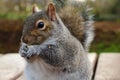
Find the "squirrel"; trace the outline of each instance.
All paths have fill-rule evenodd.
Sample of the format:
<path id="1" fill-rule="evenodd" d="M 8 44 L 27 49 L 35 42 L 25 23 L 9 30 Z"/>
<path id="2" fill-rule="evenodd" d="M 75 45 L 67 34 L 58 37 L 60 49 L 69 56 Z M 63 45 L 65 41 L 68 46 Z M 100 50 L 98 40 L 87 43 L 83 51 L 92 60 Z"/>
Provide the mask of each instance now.
<path id="1" fill-rule="evenodd" d="M 19 52 L 21 56 L 25 58 L 26 62 L 26 67 L 24 71 L 25 79 L 26 80 L 91 80 L 91 75 L 92 73 L 90 65 L 87 54 L 88 50 L 88 47 L 92 41 L 94 35 L 93 31 L 93 27 L 89 24 L 89 20 L 85 22 L 81 16 L 75 13 L 76 9 L 71 7 L 71 8 L 74 12 L 69 13 L 68 11 L 67 13 L 68 7 L 63 7 L 57 14 L 56 7 L 53 3 L 49 3 L 47 7 L 47 9 L 39 10 L 39 9 L 35 4 L 33 7 L 33 14 L 26 19 L 23 26 L 23 31 L 21 39 L 21 44 Z M 72 13 L 72 17 L 71 15 Z"/>

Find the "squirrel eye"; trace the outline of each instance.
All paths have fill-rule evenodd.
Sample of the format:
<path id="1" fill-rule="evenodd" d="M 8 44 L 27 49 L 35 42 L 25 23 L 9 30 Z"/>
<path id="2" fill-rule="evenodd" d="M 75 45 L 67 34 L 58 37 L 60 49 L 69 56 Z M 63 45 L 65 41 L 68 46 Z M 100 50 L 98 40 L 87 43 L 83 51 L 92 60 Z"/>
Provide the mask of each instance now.
<path id="1" fill-rule="evenodd" d="M 42 20 L 38 20 L 36 23 L 36 27 L 40 29 L 40 30 L 44 30 L 45 29 L 45 25 L 43 21 Z"/>

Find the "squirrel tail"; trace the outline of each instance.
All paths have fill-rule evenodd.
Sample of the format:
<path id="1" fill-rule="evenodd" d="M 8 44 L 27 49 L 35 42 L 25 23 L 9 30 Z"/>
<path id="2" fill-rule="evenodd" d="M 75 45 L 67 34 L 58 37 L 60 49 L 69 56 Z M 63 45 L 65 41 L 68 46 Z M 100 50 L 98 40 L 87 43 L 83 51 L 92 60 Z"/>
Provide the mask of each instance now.
<path id="1" fill-rule="evenodd" d="M 94 35 L 93 19 L 93 15 L 91 15 L 92 10 L 93 9 L 89 8 L 89 3 L 88 1 L 84 2 L 81 2 L 77 0 L 73 1 L 74 0 L 53 0 L 53 1 L 55 4 L 59 13 L 60 13 L 60 17 L 65 25 L 69 29 L 73 36 L 75 36 L 82 44 L 85 50 L 88 51 L 89 49 L 89 47 L 92 41 L 93 41 Z"/>
<path id="2" fill-rule="evenodd" d="M 84 20 L 83 24 L 84 26 L 84 36 L 83 34 L 84 38 L 83 36 L 84 40 L 83 38 L 84 42 L 83 44 L 84 46 L 86 51 L 90 50 L 89 49 L 89 45 L 90 47 L 92 40 L 93 42 L 94 36 L 94 30 L 93 21 L 94 23 L 93 19 L 93 15 L 90 14 L 92 9 L 87 7 L 86 5 L 86 9 L 83 10 L 82 16 Z"/>

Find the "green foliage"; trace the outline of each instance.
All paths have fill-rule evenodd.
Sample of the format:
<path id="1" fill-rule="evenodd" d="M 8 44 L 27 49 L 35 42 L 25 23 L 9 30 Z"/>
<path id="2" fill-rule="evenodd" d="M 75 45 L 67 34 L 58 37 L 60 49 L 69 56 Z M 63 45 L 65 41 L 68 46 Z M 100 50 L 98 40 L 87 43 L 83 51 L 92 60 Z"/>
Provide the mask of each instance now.
<path id="1" fill-rule="evenodd" d="M 0 3 L 0 7 L 1 11 L 0 14 L 0 18 L 17 19 L 24 19 L 26 15 L 26 13 L 28 14 L 32 8 L 32 5 L 35 3 L 39 5 L 41 7 L 45 7 L 46 4 L 52 0 L 35 0 L 31 1 L 27 0 L 20 0 L 16 1 L 6 0 L 8 1 L 1 0 Z M 89 0 L 86 0 L 89 6 L 90 4 L 93 8 L 93 11 L 95 16 L 95 20 L 102 21 L 100 20 L 116 21 L 120 21 L 120 0 L 97 0 L 93 1 Z M 58 10 L 65 5 L 66 5 L 66 4 L 68 0 L 53 0 L 53 1 L 55 4 L 57 8 L 57 10 Z"/>
<path id="2" fill-rule="evenodd" d="M 110 45 L 106 45 L 106 43 L 101 43 L 103 42 L 96 44 L 94 44 L 90 47 L 92 47 L 90 51 L 93 52 L 101 53 L 102 52 L 120 52 L 120 45 L 113 43 L 115 42 L 110 43 Z"/>
<path id="3" fill-rule="evenodd" d="M 119 14 L 120 16 L 120 0 L 116 0 L 115 4 L 114 5 L 110 10 L 112 14 Z"/>
<path id="4" fill-rule="evenodd" d="M 120 0 L 97 0 L 93 3 L 95 4 L 92 4 L 93 8 L 94 8 L 95 20 L 102 21 L 100 20 L 114 21 L 119 21 L 120 19 Z"/>
<path id="5" fill-rule="evenodd" d="M 28 16 L 23 13 L 18 13 L 10 12 L 8 13 L 0 13 L 0 18 L 3 19 L 14 19 L 12 20 L 22 19 L 22 20 L 26 18 Z"/>
<path id="6" fill-rule="evenodd" d="M 118 21 L 119 23 L 120 19 L 120 15 L 108 14 L 110 13 L 106 14 L 95 15 L 94 20 L 97 21 Z"/>
<path id="7" fill-rule="evenodd" d="M 93 52 L 101 53 L 102 52 L 120 52 L 120 32 L 116 33 L 114 33 L 116 34 L 112 36 L 111 34 L 111 37 L 113 38 L 109 39 L 108 40 L 107 35 L 106 38 L 103 34 L 104 39 L 99 41 L 95 42 L 92 43 L 90 51 Z M 110 36 L 110 35 L 109 34 L 109 36 Z"/>

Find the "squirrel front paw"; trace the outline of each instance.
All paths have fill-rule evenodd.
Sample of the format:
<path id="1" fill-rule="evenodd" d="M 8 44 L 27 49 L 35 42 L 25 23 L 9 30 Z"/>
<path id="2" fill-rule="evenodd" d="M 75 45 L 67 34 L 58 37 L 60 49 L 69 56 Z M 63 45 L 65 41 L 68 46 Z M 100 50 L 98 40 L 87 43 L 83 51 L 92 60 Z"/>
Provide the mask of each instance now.
<path id="1" fill-rule="evenodd" d="M 19 52 L 22 57 L 26 57 L 28 49 L 29 48 L 25 45 L 22 45 L 20 48 Z"/>
<path id="2" fill-rule="evenodd" d="M 37 50 L 33 47 L 35 46 L 32 46 L 22 45 L 19 51 L 20 55 L 25 58 L 29 59 L 30 57 L 38 55 L 37 54 Z"/>

